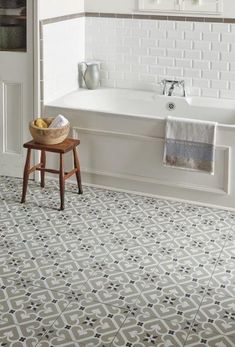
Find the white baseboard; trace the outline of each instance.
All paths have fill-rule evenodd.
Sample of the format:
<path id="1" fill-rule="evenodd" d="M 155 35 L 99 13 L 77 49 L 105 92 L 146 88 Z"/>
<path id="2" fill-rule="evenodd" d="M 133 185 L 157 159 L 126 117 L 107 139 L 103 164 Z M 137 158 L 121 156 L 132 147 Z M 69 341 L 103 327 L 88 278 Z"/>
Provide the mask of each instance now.
<path id="1" fill-rule="evenodd" d="M 186 203 L 198 206 L 205 207 L 213 208 L 221 210 L 235 212 L 235 206 L 234 208 L 230 207 L 225 207 L 220 205 L 208 203 L 206 202 L 198 202 L 188 199 L 164 196 L 163 195 L 140 192 L 135 190 L 125 189 L 117 187 L 113 187 L 108 185 L 98 184 L 96 183 L 86 182 L 86 180 L 83 180 L 83 185 L 85 186 L 98 188 L 105 189 L 112 191 L 122 192 L 135 195 L 153 198 L 161 199 L 169 201 L 179 202 Z M 48 179 L 54 180 L 58 180 L 58 177 L 48 175 Z M 74 184 L 77 184 L 74 179 L 69 179 L 67 182 Z"/>

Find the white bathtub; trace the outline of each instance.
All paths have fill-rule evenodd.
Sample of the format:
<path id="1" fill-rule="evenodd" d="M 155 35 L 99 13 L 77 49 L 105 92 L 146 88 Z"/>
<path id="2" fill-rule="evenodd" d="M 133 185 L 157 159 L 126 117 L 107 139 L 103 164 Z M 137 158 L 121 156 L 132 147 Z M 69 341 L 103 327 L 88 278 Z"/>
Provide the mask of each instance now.
<path id="1" fill-rule="evenodd" d="M 183 97 L 167 97 L 151 92 L 139 91 L 120 89 L 103 89 L 91 90 L 81 89 L 65 96 L 50 103 L 47 105 L 64 108 L 74 109 L 111 114 L 159 119 L 164 119 L 167 115 L 215 121 L 221 124 L 235 126 L 235 100 L 214 99 L 195 97 L 181 98 Z M 175 109 L 172 111 L 169 110 L 169 103 L 175 103 Z"/>
<path id="2" fill-rule="evenodd" d="M 235 209 L 235 184 L 229 179 L 235 175 L 235 162 L 232 156 L 235 150 L 235 100 L 228 100 L 193 97 L 184 98 L 180 97 L 168 97 L 149 92 L 119 89 L 108 89 L 103 88 L 92 91 L 81 89 L 64 96 L 45 105 L 45 114 L 54 116 L 61 112 L 68 117 L 72 125 L 73 136 L 81 138 L 80 149 L 83 177 L 86 182 L 113 187 L 119 189 L 132 190 L 144 193 L 193 201 L 206 204 Z M 215 175 L 211 176 L 206 174 L 179 170 L 171 168 L 167 168 L 162 165 L 162 155 L 164 140 L 165 119 L 167 115 L 214 121 L 218 122 Z"/>

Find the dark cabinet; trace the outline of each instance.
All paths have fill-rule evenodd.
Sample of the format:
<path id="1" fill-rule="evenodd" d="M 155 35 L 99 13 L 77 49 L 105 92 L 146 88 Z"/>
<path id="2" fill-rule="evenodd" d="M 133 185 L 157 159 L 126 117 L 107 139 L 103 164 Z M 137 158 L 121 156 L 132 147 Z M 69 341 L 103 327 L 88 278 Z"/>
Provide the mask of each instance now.
<path id="1" fill-rule="evenodd" d="M 26 25 L 27 27 L 27 0 L 0 0 L 0 51 L 26 51 L 27 47 L 27 37 L 26 33 L 27 31 Z"/>

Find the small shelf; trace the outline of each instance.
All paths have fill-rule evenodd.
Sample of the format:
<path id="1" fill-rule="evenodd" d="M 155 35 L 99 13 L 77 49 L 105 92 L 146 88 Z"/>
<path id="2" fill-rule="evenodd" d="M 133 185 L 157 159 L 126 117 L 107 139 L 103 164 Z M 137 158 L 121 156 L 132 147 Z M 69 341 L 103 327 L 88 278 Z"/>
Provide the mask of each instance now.
<path id="1" fill-rule="evenodd" d="M 16 15 L 0 15 L 0 20 L 3 19 L 10 18 L 22 20 L 26 20 L 28 18 L 26 16 L 18 15 L 20 16 Z"/>
<path id="2" fill-rule="evenodd" d="M 27 50 L 26 46 L 25 48 L 11 49 L 0 49 L 0 52 L 14 52 L 25 53 Z"/>

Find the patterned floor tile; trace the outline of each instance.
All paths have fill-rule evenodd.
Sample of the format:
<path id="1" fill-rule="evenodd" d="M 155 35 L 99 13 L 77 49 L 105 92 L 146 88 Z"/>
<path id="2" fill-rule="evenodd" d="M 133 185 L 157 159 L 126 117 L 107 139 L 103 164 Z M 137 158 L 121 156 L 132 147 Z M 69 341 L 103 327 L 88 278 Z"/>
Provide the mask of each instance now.
<path id="1" fill-rule="evenodd" d="M 223 244 L 220 243 L 222 242 L 214 243 L 210 243 L 207 241 L 203 241 L 195 239 L 193 240 L 188 240 L 186 237 L 185 239 L 174 241 L 177 246 L 175 253 L 177 253 L 178 257 L 193 256 L 191 257 L 198 256 L 202 256 L 207 255 L 219 257 L 220 254 L 222 250 Z"/>
<path id="2" fill-rule="evenodd" d="M 30 180 L 26 204 L 20 204 L 22 180 L 0 176 L 0 279 L 5 283 L 0 290 L 3 297 L 0 308 L 0 346 L 33 347 L 42 339 L 38 347 L 52 347 L 57 346 L 70 347 L 111 346 L 114 338 L 113 346 L 183 346 L 192 324 L 192 328 L 187 340 L 188 346 L 231 346 L 235 338 L 234 327 L 234 312 L 235 284 L 234 280 L 235 250 L 235 214 L 221 210 L 177 202 L 91 187 L 84 187 L 84 194 L 78 197 L 76 184 L 66 184 L 66 211 L 59 211 L 59 190 L 57 181 L 49 181 L 45 190 L 38 184 Z"/>
<path id="3" fill-rule="evenodd" d="M 112 217 L 101 219 L 103 220 L 94 219 L 91 221 L 87 221 L 86 223 L 91 233 L 95 236 L 102 236 L 104 235 L 117 233 L 126 229 L 125 228 L 123 225 L 116 217 L 112 216 Z"/>
<path id="4" fill-rule="evenodd" d="M 193 257 L 189 256 L 183 257 L 179 257 L 179 253 L 177 256 L 171 260 L 161 261 L 159 263 L 154 271 L 161 275 L 170 276 L 175 282 L 180 283 L 181 279 L 180 278 L 193 281 L 194 282 L 208 283 L 211 277 L 211 275 L 215 268 L 217 263 L 217 258 L 206 255 L 202 257 L 201 256 Z"/>
<path id="5" fill-rule="evenodd" d="M 202 302 L 199 310 L 196 316 L 194 324 L 199 324 L 200 328 L 206 331 L 211 331 L 218 335 L 224 335 L 228 336 L 233 339 L 235 339 L 235 301 L 234 297 L 220 296 L 212 292 L 205 296 Z"/>
<path id="6" fill-rule="evenodd" d="M 61 313 L 69 304 L 70 300 L 65 294 L 49 291 L 45 289 L 34 287 L 29 282 L 24 284 L 8 279 L 0 279 L 0 335 L 7 345 L 16 344 L 21 342 L 28 346 L 32 343 L 32 345 L 40 340 L 45 331 L 51 326 Z"/>
<path id="7" fill-rule="evenodd" d="M 152 315 L 161 319 L 177 322 L 188 320 L 192 321 L 195 317 L 201 303 L 203 296 L 207 294 L 207 287 L 210 280 L 210 276 L 207 276 L 202 279 L 201 278 L 193 277 L 190 268 L 184 267 L 177 268 L 177 266 L 169 271 L 162 271 L 161 264 L 159 264 L 154 272 L 146 272 L 142 277 L 145 283 L 145 286 L 140 295 L 135 303 L 135 306 Z"/>
<path id="8" fill-rule="evenodd" d="M 190 323 L 188 322 L 178 323 L 170 321 L 165 321 L 145 312 L 140 311 L 142 310 L 138 310 L 132 313 L 134 314 L 129 314 L 123 325 L 116 336 L 111 346 L 120 347 L 148 347 L 152 346 L 165 347 L 183 347 L 187 337 L 190 327 Z"/>
<path id="9" fill-rule="evenodd" d="M 41 340 L 39 346 L 43 347 L 50 346 L 68 346 L 72 346 L 73 341 L 77 343 L 79 347 L 109 346 L 125 319 L 128 311 L 116 307 L 82 299 L 80 302 L 72 302 L 52 326 L 51 332 Z"/>
<path id="10" fill-rule="evenodd" d="M 89 266 L 95 260 L 88 258 L 80 262 L 80 263 L 63 259 L 63 254 L 59 264 L 58 262 L 57 264 L 58 250 L 50 251 L 43 250 L 41 254 L 37 249 L 37 257 L 33 256 L 26 252 L 21 253 L 21 256 L 8 256 L 8 259 L 2 260 L 0 255 L 1 264 L 0 267 L 0 277 L 4 278 L 19 279 L 24 279 L 32 281 L 33 285 L 42 287 L 60 292 L 67 292 L 71 290 L 78 290 L 88 279 L 91 275 L 93 271 Z M 87 265 L 87 267 L 80 267 L 80 265 Z"/>
<path id="11" fill-rule="evenodd" d="M 130 207 L 130 201 L 129 196 L 125 193 L 121 193 L 117 196 L 116 192 L 113 192 L 115 199 L 112 199 L 112 196 L 109 195 L 110 199 L 107 198 L 107 193 L 103 194 L 103 198 L 106 206 L 108 207 L 111 212 L 117 215 L 121 215 L 129 213 L 136 213 L 144 211 L 140 208 L 140 207 L 138 203 L 133 201 L 133 202 Z"/>
<path id="12" fill-rule="evenodd" d="M 41 340 L 37 345 L 37 347 L 53 347 L 57 346 L 66 347 L 80 347 L 82 346 L 80 342 L 76 342 L 71 339 L 70 336 L 67 336 L 66 341 L 65 340 L 62 336 L 62 338 L 54 336 L 54 338 L 51 337 L 51 342 L 46 340 Z M 99 346 L 101 347 L 102 346 L 107 347 L 103 344 Z M 53 343 L 52 345 L 52 341 L 53 339 Z"/>
<path id="13" fill-rule="evenodd" d="M 121 250 L 124 246 L 127 248 L 133 248 L 141 246 L 145 246 L 148 247 L 154 244 L 155 240 L 152 239 L 143 235 L 143 230 L 142 228 L 138 228 L 133 230 L 128 230 L 128 229 L 117 234 L 115 234 L 113 241 L 114 242 L 114 246 L 111 251 L 116 251 Z"/>
<path id="14" fill-rule="evenodd" d="M 91 277 L 81 289 L 81 291 L 87 299 L 104 303 L 111 305 L 116 306 L 123 308 L 128 308 L 134 304 L 145 286 L 145 282 L 143 277 L 139 274 L 131 272 L 127 273 L 121 272 L 118 273 L 104 270 L 95 272 Z"/>
<path id="15" fill-rule="evenodd" d="M 103 261 L 108 264 L 109 268 L 113 271 L 119 272 L 142 271 L 150 271 L 156 268 L 157 264 L 158 264 L 159 260 L 158 248 L 153 250 L 148 249 L 142 246 L 138 246 L 134 248 L 128 248 L 124 246 L 119 249 L 120 250 L 115 249 L 110 252 L 108 256 Z"/>
<path id="16" fill-rule="evenodd" d="M 229 212 L 212 208 L 200 206 L 193 206 L 186 204 L 184 204 L 183 212 L 185 216 L 187 216 L 188 221 L 199 226 L 203 231 L 211 230 L 213 227 L 214 229 L 221 228 L 227 228 L 232 226 L 232 222 L 231 215 Z"/>
<path id="17" fill-rule="evenodd" d="M 224 259 L 229 260 L 235 264 L 235 241 L 234 236 L 227 242 L 226 242 L 225 246 L 221 254 L 221 259 Z"/>
<path id="18" fill-rule="evenodd" d="M 215 330 L 217 329 L 209 329 L 205 330 L 199 325 L 195 323 L 192 328 L 186 342 L 185 347 L 234 347 L 235 345 L 235 339 L 230 337 L 229 335 L 220 335 L 218 331 Z"/>
<path id="19" fill-rule="evenodd" d="M 188 267 L 182 266 L 175 266 L 174 270 L 161 272 L 162 268 L 160 263 L 154 272 L 146 273 L 143 278 L 146 284 L 144 290 L 153 290 L 157 288 L 161 288 L 166 294 L 173 294 L 177 296 L 182 297 L 186 295 L 198 294 L 203 295 L 205 290 L 209 283 L 211 277 L 207 274 L 200 278 L 201 273 L 195 272 L 194 274 L 193 270 Z"/>
<path id="20" fill-rule="evenodd" d="M 173 292 L 169 294 L 165 293 L 164 289 L 160 286 L 155 289 L 149 290 L 144 291 L 137 300 L 135 304 L 138 308 L 142 308 L 146 312 L 161 319 L 168 320 L 174 322 L 181 322 L 185 320 L 189 320 L 192 321 L 195 317 L 200 305 L 202 298 L 202 294 L 185 294 L 185 296 L 176 296 Z"/>
<path id="21" fill-rule="evenodd" d="M 143 210 L 138 212 L 132 213 L 130 212 L 125 215 L 126 214 L 121 215 L 119 218 L 120 221 L 126 226 L 128 230 L 132 230 L 138 228 L 143 228 L 143 229 L 149 226 L 155 225 L 156 224 L 152 216 L 146 213 L 147 212 Z"/>
<path id="22" fill-rule="evenodd" d="M 108 241 L 106 245 L 104 240 L 93 238 L 82 240 L 73 241 L 61 238 L 57 236 L 53 236 L 49 239 L 42 233 L 36 241 L 30 240 L 17 243 L 5 240 L 0 243 L 0 247 L 1 251 L 0 256 L 1 261 L 0 270 L 0 276 L 14 278 L 17 276 L 30 279 L 34 281 L 34 285 L 45 287 L 49 289 L 65 292 L 70 288 L 77 289 L 77 285 L 81 285 L 87 281 L 93 271 L 91 267 L 94 262 L 98 262 L 104 258 L 109 252 L 109 247 L 114 247 Z"/>
<path id="23" fill-rule="evenodd" d="M 4 328 L 0 321 L 0 333 L 1 331 L 0 340 L 0 346 L 3 347 L 28 347 L 28 346 L 32 347 L 36 347 L 37 343 L 39 342 L 38 338 L 30 337 L 25 337 L 24 334 L 19 326 L 15 325 L 11 325 L 4 323 Z M 31 328 L 33 329 L 33 324 L 31 324 Z"/>
<path id="24" fill-rule="evenodd" d="M 159 199 L 156 202 L 156 199 L 152 197 L 149 197 L 137 195 L 133 195 L 132 198 L 134 202 L 138 204 L 138 206 L 141 206 L 144 211 L 149 214 L 154 214 L 154 212 L 152 211 L 159 212 L 160 215 L 163 212 L 168 214 L 168 212 L 175 221 L 184 220 L 186 215 L 182 214 L 182 208 L 183 204 L 181 202 L 173 201 L 170 202 L 166 204 L 163 203 L 163 200 Z"/>
<path id="25" fill-rule="evenodd" d="M 218 261 L 210 281 L 210 286 L 218 296 L 230 296 L 235 298 L 235 264 L 231 259 L 227 260 L 223 259 L 220 258 Z"/>

